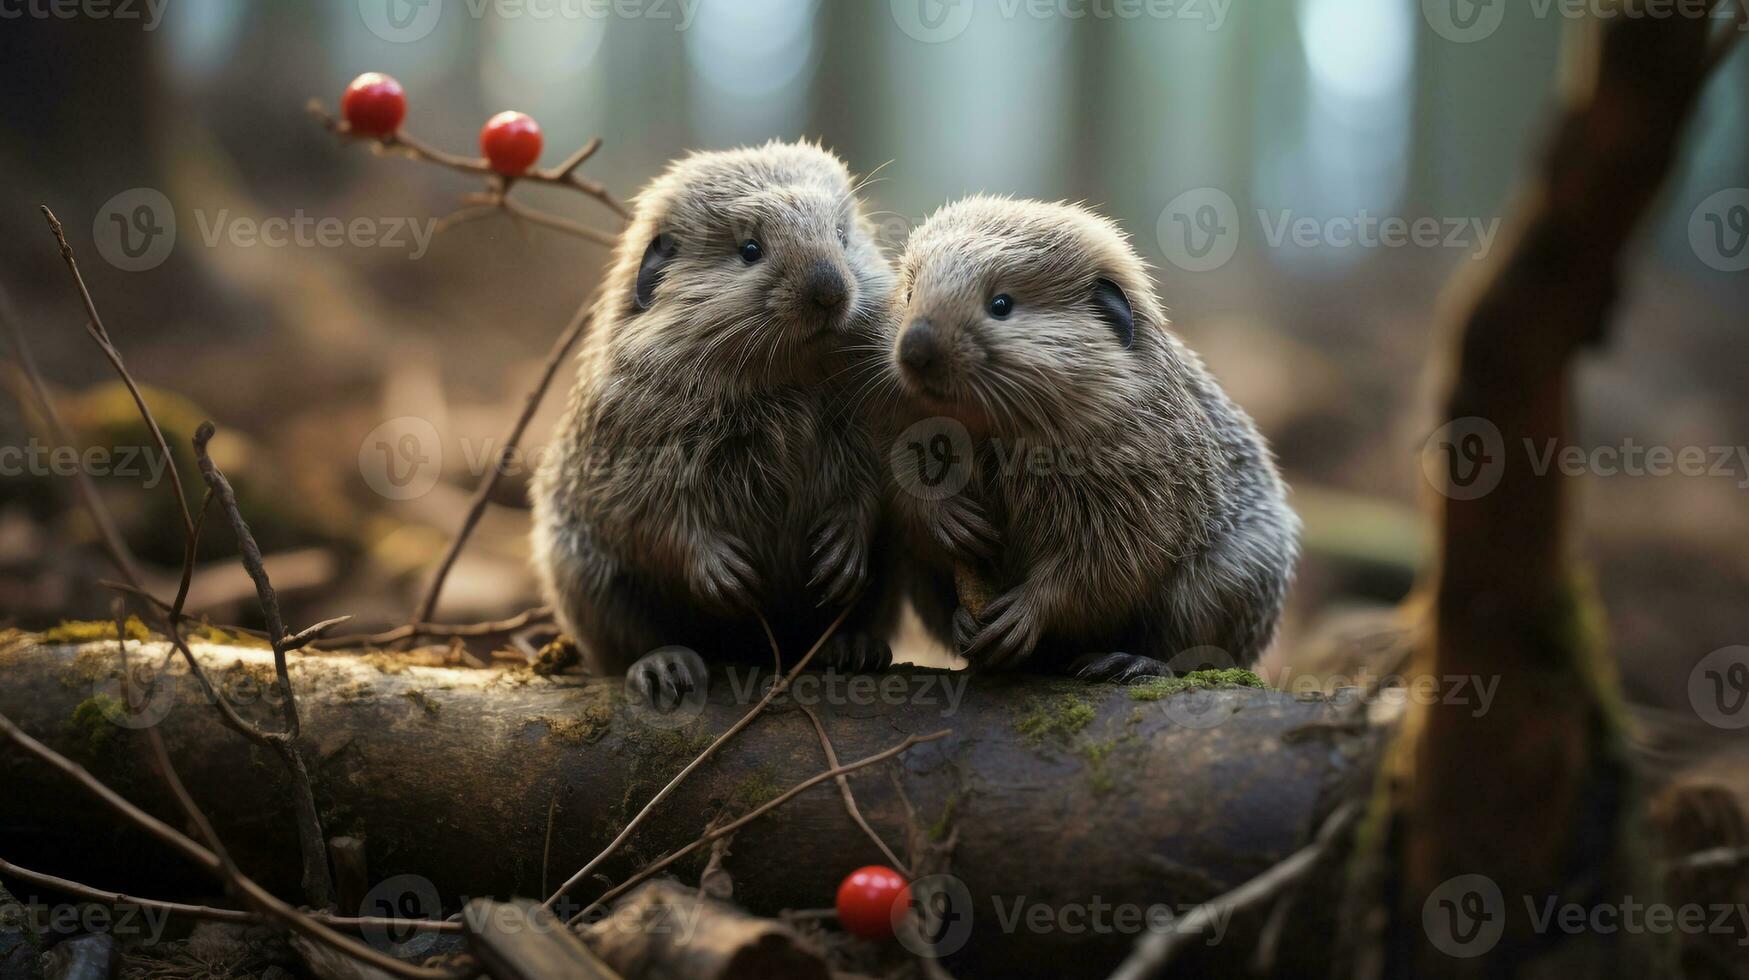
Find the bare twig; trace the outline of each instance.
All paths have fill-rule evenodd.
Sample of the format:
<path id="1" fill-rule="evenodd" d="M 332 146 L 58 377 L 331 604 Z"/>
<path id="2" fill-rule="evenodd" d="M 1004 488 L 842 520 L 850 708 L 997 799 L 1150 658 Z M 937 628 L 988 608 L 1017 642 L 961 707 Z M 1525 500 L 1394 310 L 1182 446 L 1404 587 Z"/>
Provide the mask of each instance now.
<path id="1" fill-rule="evenodd" d="M 22 867 L 0 858 L 0 875 L 89 901 L 111 906 L 131 906 L 200 920 L 242 923 L 260 922 L 265 919 L 261 913 L 238 909 L 226 909 L 143 898 L 106 890 Z M 335 928 L 370 928 L 399 929 L 446 933 L 462 932 L 462 923 L 431 919 L 405 919 L 374 917 L 344 917 L 310 913 L 311 918 Z"/>
<path id="2" fill-rule="evenodd" d="M 630 221 L 632 213 L 601 184 L 578 173 L 582 164 L 592 157 L 603 144 L 599 137 L 591 140 L 556 167 L 532 170 L 512 177 L 497 173 L 485 159 L 454 154 L 437 149 L 402 130 L 383 136 L 368 136 L 352 133 L 347 122 L 330 114 L 319 99 L 310 99 L 306 109 L 328 129 L 343 138 L 371 142 L 374 152 L 404 156 L 486 179 L 489 190 L 463 199 L 472 205 L 443 218 L 438 227 L 439 233 L 457 225 L 498 211 L 611 247 L 618 240 L 614 235 L 529 208 L 509 198 L 509 193 L 518 182 L 544 184 L 577 191 L 601 203 L 624 221 Z"/>
<path id="3" fill-rule="evenodd" d="M 911 878 L 912 874 L 905 862 L 901 861 L 866 820 L 856 801 L 847 776 L 840 775 L 836 780 L 848 814 L 857 824 L 888 860 L 891 866 L 907 879 Z M 798 705 L 812 723 L 817 733 L 830 768 L 838 768 L 840 763 L 832 743 L 817 712 L 807 705 Z"/>
<path id="4" fill-rule="evenodd" d="M 74 442 L 55 406 L 53 399 L 36 363 L 8 292 L 0 285 L 0 318 L 6 321 L 20 366 L 31 387 L 51 436 L 57 443 L 72 446 Z M 126 581 L 137 588 L 141 582 L 134 557 L 118 531 L 107 508 L 103 503 L 90 474 L 82 467 L 75 467 L 73 473 L 75 489 L 95 528 L 102 544 L 118 571 Z"/>
<path id="5" fill-rule="evenodd" d="M 951 734 L 949 729 L 922 736 L 911 735 L 892 747 L 851 763 L 833 768 L 806 779 L 741 817 L 710 830 L 691 843 L 640 870 L 625 881 L 607 891 L 571 920 L 574 924 L 583 920 L 590 910 L 603 905 L 653 876 L 688 854 L 716 840 L 733 834 L 752 821 L 789 801 L 807 789 L 897 756 L 917 744 L 939 740 Z"/>
<path id="6" fill-rule="evenodd" d="M 225 877 L 225 864 L 218 855 L 132 804 L 98 780 L 85 769 L 34 739 L 4 715 L 0 713 L 0 730 L 22 748 L 78 782 L 101 801 L 130 821 L 215 875 Z M 264 914 L 313 939 L 326 944 L 344 954 L 409 980 L 447 980 L 472 974 L 413 967 L 349 939 L 288 905 L 239 872 L 231 881 L 246 899 Z"/>
<path id="7" fill-rule="evenodd" d="M 40 208 L 59 245 L 61 256 L 69 271 L 81 298 L 87 318 L 86 329 L 121 377 L 158 446 L 177 497 L 186 534 L 193 535 L 194 526 L 178 472 L 163 433 L 146 405 L 141 391 L 127 371 L 118 350 L 114 347 L 97 311 L 90 293 L 78 268 L 74 254 L 59 220 L 46 205 Z"/>
<path id="8" fill-rule="evenodd" d="M 345 634 L 337 636 L 318 636 L 305 640 L 306 635 L 321 632 L 351 617 L 341 617 L 312 626 L 287 640 L 287 650 L 305 648 L 327 650 L 367 646 L 381 646 L 416 638 L 478 638 L 515 633 L 531 625 L 552 621 L 552 609 L 546 606 L 535 606 L 507 619 L 466 624 L 416 623 L 373 634 Z M 171 605 L 138 588 L 121 582 L 98 580 L 100 586 L 129 594 L 150 604 L 161 613 L 171 611 Z M 219 629 L 264 640 L 268 639 L 267 631 L 235 625 L 218 625 Z"/>
<path id="9" fill-rule="evenodd" d="M 284 642 L 284 650 L 291 651 L 301 649 L 314 643 L 328 630 L 349 621 L 352 617 L 348 615 L 329 619 L 315 624 L 294 635 L 288 636 Z"/>
<path id="10" fill-rule="evenodd" d="M 296 826 L 303 858 L 303 885 L 308 904 L 319 908 L 333 902 L 333 889 L 326 848 L 307 765 L 300 747 L 301 724 L 287 664 L 287 634 L 273 588 L 262 564 L 261 552 L 237 505 L 234 491 L 206 450 L 215 430 L 211 421 L 201 422 L 192 443 L 202 476 L 228 516 L 238 542 L 243 564 L 255 583 L 273 651 L 285 730 L 267 736 L 293 777 Z"/>
<path id="11" fill-rule="evenodd" d="M 605 848 L 563 884 L 542 904 L 549 909 L 567 892 L 591 874 L 615 852 L 650 818 L 657 806 L 676 790 L 683 781 L 701 766 L 732 738 L 751 724 L 775 698 L 784 692 L 835 632 L 849 614 L 850 607 L 845 607 L 790 672 L 778 678 L 760 701 L 732 726 L 720 735 L 648 801 L 642 809 Z"/>
<path id="12" fill-rule="evenodd" d="M 484 475 L 473 497 L 462 525 L 451 542 L 413 617 L 413 623 L 424 623 L 432 620 L 446 578 L 490 500 L 493 491 L 509 465 L 528 425 L 544 397 L 561 363 L 591 322 L 591 303 L 586 302 L 576 313 L 549 353 L 540 378 L 527 397 L 525 404 L 494 464 Z"/>
<path id="13" fill-rule="evenodd" d="M 1163 974 L 1177 956 L 1208 929 L 1227 920 L 1233 913 L 1266 907 L 1305 876 L 1361 812 L 1359 804 L 1351 802 L 1337 809 L 1323 824 L 1316 840 L 1261 874 L 1219 897 L 1202 904 L 1164 928 L 1154 928 L 1137 941 L 1131 954 L 1110 976 L 1109 980 L 1145 980 Z"/>

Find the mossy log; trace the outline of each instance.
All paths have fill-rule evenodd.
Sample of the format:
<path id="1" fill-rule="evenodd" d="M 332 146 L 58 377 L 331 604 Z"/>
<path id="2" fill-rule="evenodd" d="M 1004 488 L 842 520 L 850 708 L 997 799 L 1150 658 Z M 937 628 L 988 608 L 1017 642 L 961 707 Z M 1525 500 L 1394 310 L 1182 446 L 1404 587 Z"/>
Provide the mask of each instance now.
<path id="1" fill-rule="evenodd" d="M 740 814 L 827 767 L 821 743 L 798 703 L 814 706 L 845 762 L 880 752 L 911 734 L 952 733 L 850 777 L 863 814 L 902 858 L 926 850 L 964 885 L 971 933 L 947 962 L 971 976 L 1071 956 L 1092 975 L 1127 953 L 1148 909 L 1184 910 L 1248 880 L 1307 842 L 1335 802 L 1369 784 L 1378 738 L 1347 702 L 1250 688 L 1124 688 L 1033 676 L 974 676 L 919 670 L 872 676 L 802 675 L 795 688 L 686 782 L 603 870 L 612 881 L 697 838 L 715 814 Z M 540 896 L 592 857 L 653 794 L 764 692 L 745 675 L 719 674 L 696 714 L 655 715 L 626 703 L 617 684 L 507 670 L 412 666 L 390 654 L 295 656 L 292 670 L 326 834 L 363 840 L 372 883 L 412 874 L 430 882 L 412 889 L 454 913 L 470 897 Z M 243 869 L 282 894 L 295 894 L 299 863 L 283 768 L 227 728 L 174 659 L 139 717 L 157 720 L 178 770 Z M 48 646 L 26 635 L 0 650 L 0 711 L 155 814 L 175 813 L 146 760 L 139 731 L 113 724 L 122 694 L 115 642 Z M 156 898 L 216 891 L 154 841 L 116 821 L 67 779 L 9 746 L 0 750 L 0 853 L 19 864 Z M 758 914 L 831 906 L 838 880 L 853 867 L 884 861 L 829 782 L 810 789 L 738 832 L 726 861 L 736 903 Z M 249 714 L 272 726 L 271 653 L 241 646 L 196 645 L 197 656 Z M 1244 963 L 1260 923 L 1233 921 L 1221 942 L 1201 948 L 1186 970 Z M 130 665 L 164 663 L 164 643 L 128 643 Z M 1333 934 L 1315 907 L 1292 931 Z M 1327 939 L 1279 946 L 1317 960 Z M 704 857 L 674 866 L 684 881 L 696 881 Z M 586 902 L 605 887 L 592 880 L 574 897 Z"/>

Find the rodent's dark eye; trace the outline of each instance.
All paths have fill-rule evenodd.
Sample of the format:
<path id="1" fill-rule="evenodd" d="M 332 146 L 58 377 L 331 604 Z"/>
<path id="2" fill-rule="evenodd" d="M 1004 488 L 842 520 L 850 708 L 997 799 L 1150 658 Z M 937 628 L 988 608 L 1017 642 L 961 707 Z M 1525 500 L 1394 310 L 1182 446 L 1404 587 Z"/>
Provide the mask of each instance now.
<path id="1" fill-rule="evenodd" d="M 749 265 L 759 262 L 763 257 L 763 248 L 757 240 L 749 239 L 742 244 L 739 249 L 739 256 Z"/>
<path id="2" fill-rule="evenodd" d="M 848 247 L 849 242 L 847 228 L 843 225 L 839 225 L 836 230 L 838 239 L 842 247 Z"/>
<path id="3" fill-rule="evenodd" d="M 990 315 L 998 319 L 1005 319 L 1013 312 L 1014 302 L 1008 294 L 1000 294 L 991 299 L 988 307 Z"/>

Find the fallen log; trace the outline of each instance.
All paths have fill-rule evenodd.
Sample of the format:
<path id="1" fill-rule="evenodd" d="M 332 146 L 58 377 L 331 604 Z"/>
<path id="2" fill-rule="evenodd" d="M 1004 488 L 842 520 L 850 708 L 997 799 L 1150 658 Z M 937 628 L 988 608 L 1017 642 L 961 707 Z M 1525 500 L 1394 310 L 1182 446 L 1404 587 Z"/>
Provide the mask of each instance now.
<path id="1" fill-rule="evenodd" d="M 1351 696 L 1308 697 L 1248 688 L 1172 692 L 1169 684 L 1126 689 L 1051 678 L 901 670 L 885 676 L 802 674 L 793 689 L 678 789 L 603 869 L 557 909 L 563 917 L 647 863 L 697 840 L 713 817 L 737 817 L 829 766 L 803 704 L 815 709 L 843 759 L 871 756 L 914 734 L 952 733 L 850 777 L 863 817 L 903 857 L 909 840 L 950 844 L 935 943 L 951 967 L 972 975 L 1069 955 L 1090 974 L 1117 964 L 1152 915 L 1181 913 L 1250 879 L 1306 844 L 1334 805 L 1370 784 L 1378 731 L 1358 721 Z M 718 671 L 710 696 L 664 714 L 626 703 L 617 684 L 533 673 L 411 665 L 403 655 L 297 655 L 291 662 L 325 834 L 362 840 L 371 883 L 363 912 L 413 917 L 454 913 L 471 898 L 541 897 L 592 857 L 661 786 L 764 693 L 768 673 Z M 176 810 L 145 763 L 137 724 L 157 724 L 180 774 L 242 869 L 281 894 L 296 894 L 300 859 L 282 769 L 226 727 L 164 643 L 128 643 L 140 710 L 126 712 L 115 642 L 50 646 L 23 635 L 0 649 L 0 712 L 153 813 L 175 821 Z M 63 777 L 7 745 L 0 749 L 0 857 L 88 883 L 163 898 L 212 892 L 198 872 L 166 875 L 171 855 L 131 827 L 120 826 Z M 758 914 L 828 906 L 844 873 L 886 859 L 848 814 L 838 788 L 823 782 L 740 830 L 726 863 L 737 904 Z M 276 712 L 270 650 L 196 644 L 195 654 L 248 717 Z M 1197 970 L 1246 963 L 1260 922 L 1235 921 L 1184 964 Z M 1295 933 L 1333 935 L 1314 901 Z M 672 869 L 690 884 L 704 868 L 704 849 Z M 1316 962 L 1322 942 L 1276 944 Z"/>

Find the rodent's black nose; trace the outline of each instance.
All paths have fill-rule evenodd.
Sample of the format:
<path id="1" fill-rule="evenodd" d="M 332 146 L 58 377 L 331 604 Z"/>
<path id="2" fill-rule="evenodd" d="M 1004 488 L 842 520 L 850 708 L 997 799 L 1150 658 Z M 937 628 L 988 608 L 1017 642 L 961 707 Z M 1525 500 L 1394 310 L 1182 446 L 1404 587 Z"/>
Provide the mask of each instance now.
<path id="1" fill-rule="evenodd" d="M 845 280 L 835 264 L 822 258 L 816 262 L 806 275 L 803 292 L 813 304 L 827 311 L 836 311 L 844 306 L 848 298 L 848 292 Z"/>
<path id="2" fill-rule="evenodd" d="M 926 375 L 931 374 L 942 360 L 943 350 L 937 331 L 927 319 L 919 318 L 911 321 L 906 327 L 900 339 L 898 351 L 899 361 L 908 369 L 916 373 Z"/>

